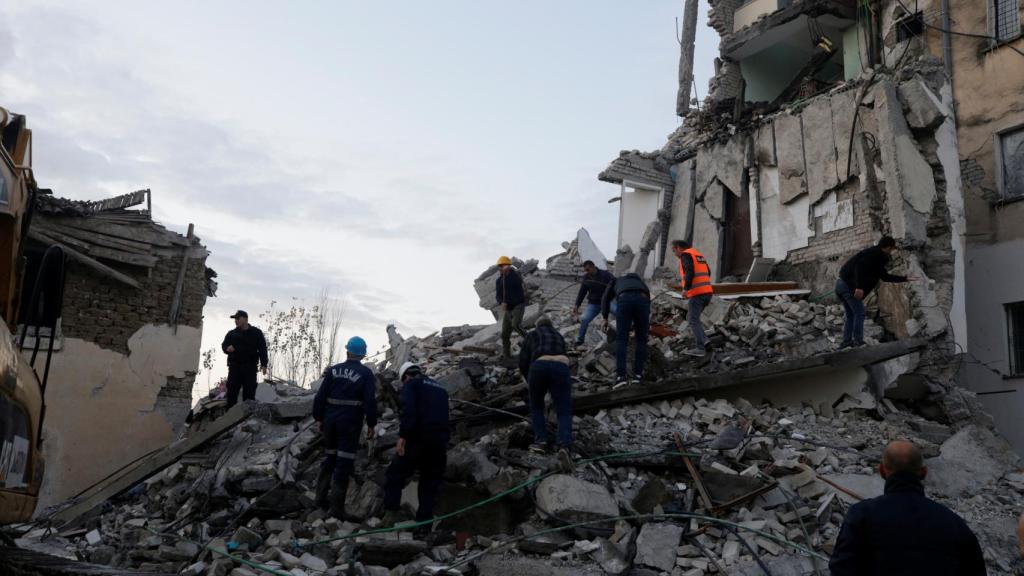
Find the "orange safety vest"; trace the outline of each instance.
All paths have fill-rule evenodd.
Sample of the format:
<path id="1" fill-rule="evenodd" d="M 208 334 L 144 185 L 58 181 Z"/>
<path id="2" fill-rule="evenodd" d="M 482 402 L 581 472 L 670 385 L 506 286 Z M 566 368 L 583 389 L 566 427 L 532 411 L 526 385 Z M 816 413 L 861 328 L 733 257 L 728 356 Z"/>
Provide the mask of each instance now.
<path id="1" fill-rule="evenodd" d="M 692 247 L 683 251 L 686 254 L 690 254 L 694 262 L 694 275 L 690 289 L 685 291 L 688 298 L 706 294 L 712 294 L 713 290 L 709 265 L 703 255 Z M 682 260 L 680 257 L 679 270 L 681 279 L 681 283 L 685 289 L 685 271 L 682 264 Z"/>

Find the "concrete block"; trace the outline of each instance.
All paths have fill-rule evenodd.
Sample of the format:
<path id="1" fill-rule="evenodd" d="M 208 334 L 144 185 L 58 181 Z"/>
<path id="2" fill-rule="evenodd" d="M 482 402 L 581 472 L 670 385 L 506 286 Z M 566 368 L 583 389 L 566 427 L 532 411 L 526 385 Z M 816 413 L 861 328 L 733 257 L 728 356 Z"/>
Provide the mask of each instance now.
<path id="1" fill-rule="evenodd" d="M 635 564 L 656 568 L 670 573 L 676 565 L 676 550 L 683 532 L 683 527 L 669 523 L 648 523 L 643 525 L 636 543 L 636 554 L 634 560 Z"/>
<path id="2" fill-rule="evenodd" d="M 760 166 L 777 166 L 775 146 L 774 123 L 767 123 L 760 126 L 757 131 L 754 151 L 756 163 Z"/>
<path id="3" fill-rule="evenodd" d="M 571 521 L 578 522 L 617 516 L 619 507 L 610 493 L 602 486 L 580 480 L 567 475 L 554 475 L 540 482 L 536 491 L 537 506 L 540 510 Z"/>
<path id="4" fill-rule="evenodd" d="M 778 117 L 775 122 L 775 140 L 779 169 L 779 195 L 782 203 L 786 205 L 807 192 L 805 180 L 804 145 L 800 117 L 783 114 Z"/>
<path id="5" fill-rule="evenodd" d="M 945 116 L 942 110 L 943 106 L 938 97 L 930 91 L 918 77 L 899 84 L 898 93 L 906 112 L 905 116 L 909 125 L 912 129 L 929 131 L 935 129 L 945 121 Z"/>
<path id="6" fill-rule="evenodd" d="M 711 217 L 721 221 L 724 217 L 724 210 L 725 190 L 720 182 L 716 181 L 710 184 L 704 195 L 703 201 L 703 205 Z"/>
<path id="7" fill-rule="evenodd" d="M 926 488 L 936 494 L 952 498 L 977 491 L 1002 477 L 1020 464 L 1019 458 L 1006 441 L 989 430 L 975 425 L 970 425 L 959 431 L 948 440 L 942 444 L 939 457 L 927 460 L 929 472 L 925 482 Z"/>

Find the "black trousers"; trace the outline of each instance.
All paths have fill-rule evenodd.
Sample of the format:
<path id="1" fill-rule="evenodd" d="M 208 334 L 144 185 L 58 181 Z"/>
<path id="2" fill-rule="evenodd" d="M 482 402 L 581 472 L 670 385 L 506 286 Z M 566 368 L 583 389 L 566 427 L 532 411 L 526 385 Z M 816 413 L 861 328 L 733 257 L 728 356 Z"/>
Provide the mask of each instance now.
<path id="1" fill-rule="evenodd" d="M 406 482 L 418 471 L 420 475 L 418 487 L 419 507 L 416 514 L 416 521 L 424 521 L 433 518 L 436 499 L 442 486 L 447 460 L 447 438 L 427 434 L 425 438 L 411 439 L 407 440 L 405 456 L 396 456 L 386 471 L 385 481 L 384 510 L 396 510 L 400 508 L 401 494 Z"/>
<path id="2" fill-rule="evenodd" d="M 242 400 L 255 400 L 255 396 L 257 385 L 257 378 L 258 366 L 254 365 L 235 365 L 229 367 L 227 383 L 227 406 L 230 408 L 237 403 L 239 392 L 242 391 Z"/>

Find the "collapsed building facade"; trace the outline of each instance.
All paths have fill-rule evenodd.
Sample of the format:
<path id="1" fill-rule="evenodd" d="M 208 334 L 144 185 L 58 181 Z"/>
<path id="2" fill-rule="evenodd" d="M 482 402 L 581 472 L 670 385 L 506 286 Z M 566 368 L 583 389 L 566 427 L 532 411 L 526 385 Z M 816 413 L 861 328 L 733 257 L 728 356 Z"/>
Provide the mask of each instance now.
<path id="1" fill-rule="evenodd" d="M 207 297 L 215 291 L 214 273 L 204 265 L 208 253 L 191 231 L 186 236 L 169 230 L 152 219 L 150 191 L 144 190 L 96 202 L 68 201 L 45 193 L 37 194 L 26 253 L 26 284 L 30 284 L 44 252 L 50 246 L 61 246 L 68 258 L 62 314 L 53 338 L 53 351 L 46 397 L 47 416 L 43 430 L 46 472 L 41 497 L 42 507 L 64 501 L 132 461 L 177 439 L 192 404 L 192 389 L 199 361 L 203 309 Z M 51 342 L 49 332 L 40 333 L 40 348 L 45 351 Z M 34 347 L 34 331 L 30 326 L 27 348 Z"/>
<path id="2" fill-rule="evenodd" d="M 924 280 L 904 285 L 883 285 L 871 307 L 878 322 L 896 338 L 926 337 L 931 344 L 901 379 L 922 378 L 932 389 L 928 400 L 951 421 L 967 416 L 952 381 L 981 393 L 1007 389 L 1019 361 L 1020 282 L 995 278 L 1010 264 L 1014 241 L 1021 153 L 1019 92 L 1024 88 L 1024 70 L 1019 53 L 1019 2 L 914 2 L 916 12 L 899 0 L 867 3 L 819 0 L 789 2 L 712 0 L 709 21 L 722 38 L 708 98 L 695 109 L 689 104 L 693 49 L 684 36 L 678 110 L 684 121 L 661 150 L 648 153 L 624 151 L 599 177 L 622 187 L 619 248 L 639 238 L 646 223 L 660 219 L 667 231 L 659 245 L 662 264 L 675 268 L 667 240 L 687 239 L 709 256 L 715 279 L 745 279 L 754 266 L 772 265 L 773 280 L 792 280 L 815 295 L 829 295 L 844 259 L 888 234 L 896 238 L 902 249 L 896 267 Z M 1019 405 L 1003 396 L 982 396 L 984 403 L 1019 451 L 1024 449 L 1024 429 L 1018 423 Z M 945 33 L 951 24 L 998 40 Z"/>

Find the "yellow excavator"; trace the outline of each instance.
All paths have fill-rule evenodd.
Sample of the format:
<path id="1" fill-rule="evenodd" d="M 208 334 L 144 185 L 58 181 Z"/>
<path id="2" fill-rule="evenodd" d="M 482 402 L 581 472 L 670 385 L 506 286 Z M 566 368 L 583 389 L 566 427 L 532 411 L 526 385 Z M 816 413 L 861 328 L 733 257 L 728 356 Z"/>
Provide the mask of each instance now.
<path id="1" fill-rule="evenodd" d="M 49 370 L 53 338 L 60 313 L 64 279 L 64 256 L 59 248 L 49 248 L 35 278 L 25 278 L 25 251 L 27 236 L 38 191 L 31 167 L 31 132 L 26 126 L 25 117 L 0 108 L 0 264 L 0 402 L 0 525 L 28 521 L 34 514 L 43 477 L 42 433 L 45 410 L 44 393 Z"/>

